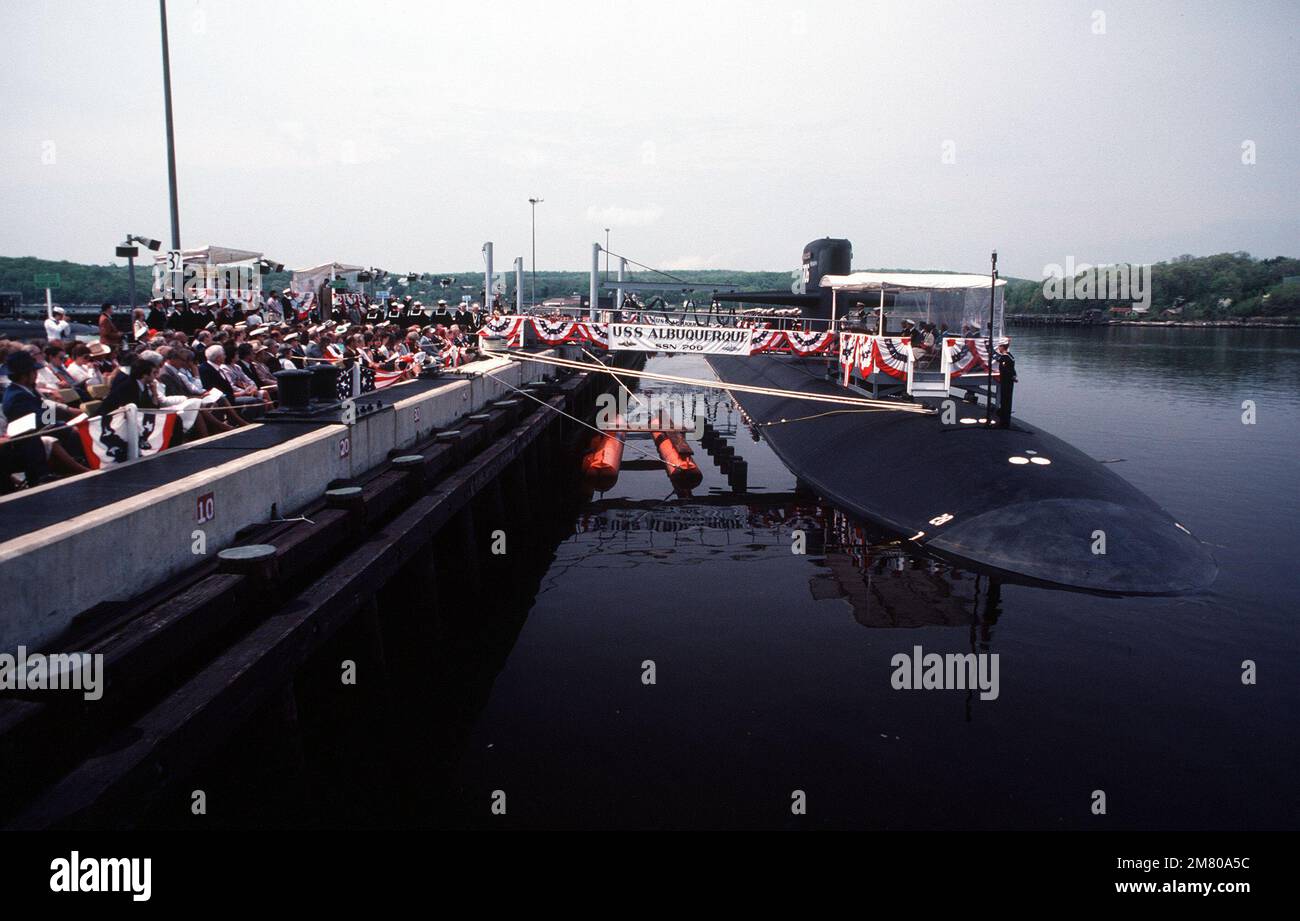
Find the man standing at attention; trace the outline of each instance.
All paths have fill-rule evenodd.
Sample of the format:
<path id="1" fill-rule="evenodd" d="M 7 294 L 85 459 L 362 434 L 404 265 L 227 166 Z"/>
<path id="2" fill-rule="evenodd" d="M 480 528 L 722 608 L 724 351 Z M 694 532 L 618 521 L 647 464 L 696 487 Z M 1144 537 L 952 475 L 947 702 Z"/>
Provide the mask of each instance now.
<path id="1" fill-rule="evenodd" d="M 124 337 L 122 332 L 118 330 L 112 319 L 114 305 L 110 302 L 105 302 L 102 306 L 98 322 L 99 336 L 100 342 L 108 346 L 115 354 L 119 349 Z"/>
<path id="2" fill-rule="evenodd" d="M 1015 361 L 1009 350 L 1010 338 L 1004 337 L 999 339 L 994 360 L 999 375 L 998 388 L 998 403 L 997 414 L 999 427 L 1006 428 L 1010 426 L 1014 390 L 1014 386 L 1017 381 Z"/>

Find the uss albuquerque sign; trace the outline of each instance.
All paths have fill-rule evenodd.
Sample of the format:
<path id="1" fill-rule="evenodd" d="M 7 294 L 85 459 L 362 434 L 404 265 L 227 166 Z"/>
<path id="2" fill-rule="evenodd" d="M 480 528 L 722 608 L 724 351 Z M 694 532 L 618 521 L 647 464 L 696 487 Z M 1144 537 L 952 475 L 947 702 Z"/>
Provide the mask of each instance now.
<path id="1" fill-rule="evenodd" d="M 658 324 L 611 323 L 608 329 L 609 349 L 656 352 L 675 352 L 705 354 L 730 354 L 747 355 L 751 352 L 752 328 Z"/>

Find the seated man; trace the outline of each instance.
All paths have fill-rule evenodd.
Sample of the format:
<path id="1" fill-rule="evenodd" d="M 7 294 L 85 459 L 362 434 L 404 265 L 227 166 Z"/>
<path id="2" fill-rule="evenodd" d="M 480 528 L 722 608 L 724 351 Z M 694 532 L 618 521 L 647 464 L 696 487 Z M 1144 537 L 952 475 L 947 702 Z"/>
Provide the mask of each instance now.
<path id="1" fill-rule="evenodd" d="M 52 467 L 64 474 L 80 473 L 89 470 L 74 458 L 72 451 L 81 452 L 75 436 L 66 428 L 51 436 L 9 438 L 8 425 L 33 415 L 34 427 L 31 431 L 38 432 L 52 424 L 45 402 L 36 390 L 36 360 L 29 351 L 22 349 L 10 354 L 6 367 L 9 384 L 5 390 L 2 403 L 4 444 L 0 449 L 0 463 L 5 473 L 22 471 L 29 486 L 36 486 L 46 478 Z"/>
<path id="2" fill-rule="evenodd" d="M 138 356 L 132 363 L 128 374 L 118 376 L 114 382 L 108 395 L 102 402 L 98 410 L 98 415 L 108 415 L 128 405 L 133 405 L 147 409 L 155 409 L 160 407 L 152 387 L 158 366 L 148 358 Z"/>
<path id="3" fill-rule="evenodd" d="M 254 419 L 263 414 L 264 399 L 255 384 L 235 366 L 227 364 L 225 348 L 217 343 L 208 347 L 205 353 L 206 362 L 200 365 L 200 379 L 205 387 L 219 389 L 245 419 Z"/>
<path id="4" fill-rule="evenodd" d="M 159 382 L 163 388 L 165 401 L 173 401 L 177 398 L 201 400 L 207 408 L 202 411 L 209 430 L 218 432 L 246 424 L 223 394 L 215 400 L 208 399 L 209 389 L 204 386 L 193 364 L 194 352 L 182 347 L 173 347 L 167 356 L 159 375 Z"/>

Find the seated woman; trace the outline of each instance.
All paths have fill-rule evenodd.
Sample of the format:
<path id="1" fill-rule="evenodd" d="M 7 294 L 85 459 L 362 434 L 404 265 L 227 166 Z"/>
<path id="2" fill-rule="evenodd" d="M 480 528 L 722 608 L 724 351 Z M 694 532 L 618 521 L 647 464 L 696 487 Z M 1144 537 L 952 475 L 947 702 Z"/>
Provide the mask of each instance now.
<path id="1" fill-rule="evenodd" d="M 225 346 L 214 344 L 207 348 L 204 354 L 206 361 L 199 366 L 201 383 L 208 389 L 217 388 L 236 407 L 242 417 L 253 420 L 263 413 L 265 400 L 254 383 L 238 368 L 227 364 Z"/>

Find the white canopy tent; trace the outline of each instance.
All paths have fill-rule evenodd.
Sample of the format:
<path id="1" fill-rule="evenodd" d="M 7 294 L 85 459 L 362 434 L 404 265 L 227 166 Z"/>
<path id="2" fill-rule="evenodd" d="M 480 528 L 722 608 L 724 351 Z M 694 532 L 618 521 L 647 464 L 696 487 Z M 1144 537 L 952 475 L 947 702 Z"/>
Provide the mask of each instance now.
<path id="1" fill-rule="evenodd" d="M 988 288 L 990 280 L 988 275 L 931 273 L 881 272 L 856 272 L 846 275 L 824 275 L 821 280 L 822 286 L 840 290 L 862 291 L 889 290 L 922 290 Z M 1006 285 L 1005 279 L 997 279 L 998 288 Z"/>
<path id="2" fill-rule="evenodd" d="M 185 264 L 198 263 L 213 265 L 223 265 L 254 261 L 262 258 L 264 253 L 219 246 L 206 245 L 201 247 L 182 250 L 182 257 Z M 167 253 L 157 253 L 155 257 L 155 263 L 165 262 L 167 258 Z"/>
<path id="3" fill-rule="evenodd" d="M 305 269 L 293 270 L 289 289 L 301 293 L 317 291 L 322 284 L 343 276 L 352 275 L 365 270 L 362 266 L 332 262 Z"/>
<path id="4" fill-rule="evenodd" d="M 182 264 L 179 270 L 179 280 L 184 288 L 186 298 L 218 299 L 225 298 L 250 303 L 260 301 L 260 261 L 264 255 L 260 252 L 219 246 L 207 245 L 180 251 Z M 160 252 L 155 255 L 153 270 L 153 291 L 155 296 L 175 296 L 175 289 L 178 278 L 171 270 L 176 268 L 168 264 L 170 253 Z"/>
<path id="5" fill-rule="evenodd" d="M 933 324 L 940 334 L 956 336 L 989 335 L 988 324 L 990 312 L 990 276 L 966 274 L 879 272 L 856 272 L 846 275 L 827 275 L 822 277 L 821 285 L 832 290 L 836 311 L 842 314 L 853 304 L 846 304 L 842 295 L 856 293 L 879 293 L 879 307 L 887 309 L 888 320 Z M 1006 282 L 998 278 L 993 299 L 993 337 L 1001 336 Z M 892 303 L 886 307 L 885 294 L 892 294 Z M 862 302 L 867 306 L 871 299 Z"/>

